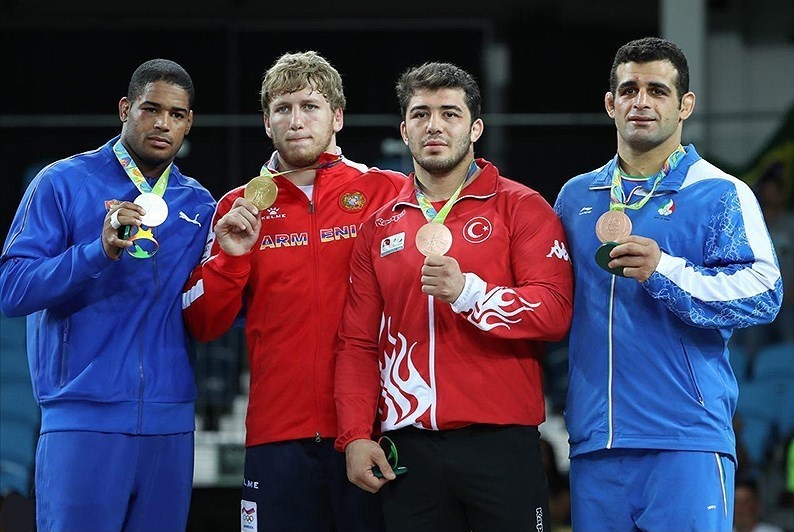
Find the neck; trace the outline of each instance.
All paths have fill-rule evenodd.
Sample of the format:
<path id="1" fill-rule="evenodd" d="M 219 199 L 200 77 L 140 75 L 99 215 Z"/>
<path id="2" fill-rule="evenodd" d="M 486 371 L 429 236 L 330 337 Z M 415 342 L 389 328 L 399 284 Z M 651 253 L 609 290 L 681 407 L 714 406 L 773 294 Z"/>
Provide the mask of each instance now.
<path id="1" fill-rule="evenodd" d="M 292 171 L 283 177 L 298 186 L 313 185 L 318 171 L 314 169 L 299 170 L 308 166 L 314 166 L 321 162 L 322 154 L 321 155 L 313 162 L 304 166 L 295 166 L 288 163 L 279 155 L 277 155 L 277 166 L 276 170 L 280 172 Z M 327 153 L 333 155 L 337 155 L 339 151 L 333 138 L 323 153 Z"/>
<path id="2" fill-rule="evenodd" d="M 297 186 L 302 186 L 314 184 L 316 177 L 317 170 L 303 170 L 305 171 L 293 172 L 282 177 L 290 181 Z M 282 168 L 280 164 L 278 170 L 281 171 L 289 170 L 292 168 Z"/>
<path id="3" fill-rule="evenodd" d="M 650 177 L 661 171 L 668 158 L 680 144 L 680 138 L 675 139 L 670 139 L 666 142 L 649 150 L 637 149 L 627 145 L 618 145 L 618 154 L 620 162 L 620 166 L 624 173 L 630 176 L 638 176 Z"/>
<path id="4" fill-rule="evenodd" d="M 166 168 L 173 161 L 168 161 L 161 163 L 157 166 L 152 166 L 141 159 L 135 151 L 131 149 L 129 145 L 122 138 L 121 140 L 122 144 L 144 177 L 148 179 L 158 179 L 162 175 Z"/>
<path id="5" fill-rule="evenodd" d="M 421 185 L 422 190 L 427 198 L 432 201 L 439 201 L 449 199 L 455 192 L 460 185 L 467 177 L 473 157 L 466 157 L 451 170 L 443 173 L 431 173 L 414 161 L 415 173 L 417 179 Z M 464 185 L 464 188 L 473 182 L 482 170 L 478 168 Z"/>

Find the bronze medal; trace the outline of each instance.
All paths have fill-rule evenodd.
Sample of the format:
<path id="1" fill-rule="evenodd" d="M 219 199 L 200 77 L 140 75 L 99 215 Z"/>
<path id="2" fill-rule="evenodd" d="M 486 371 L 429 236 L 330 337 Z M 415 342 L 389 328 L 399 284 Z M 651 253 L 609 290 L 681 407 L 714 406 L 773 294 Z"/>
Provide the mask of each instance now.
<path id="1" fill-rule="evenodd" d="M 629 236 L 632 230 L 632 224 L 630 219 L 624 212 L 616 210 L 609 210 L 600 216 L 596 223 L 595 232 L 598 238 L 602 243 L 609 242 L 614 242 L 621 238 Z"/>
<path id="2" fill-rule="evenodd" d="M 453 237 L 449 229 L 444 224 L 430 222 L 424 225 L 417 231 L 415 239 L 416 246 L 419 252 L 426 256 L 435 255 L 444 255 L 451 248 Z"/>
<path id="3" fill-rule="evenodd" d="M 271 206 L 275 201 L 278 194 L 278 187 L 272 178 L 260 175 L 250 180 L 245 188 L 244 197 L 256 206 L 258 210 L 263 210 Z"/>

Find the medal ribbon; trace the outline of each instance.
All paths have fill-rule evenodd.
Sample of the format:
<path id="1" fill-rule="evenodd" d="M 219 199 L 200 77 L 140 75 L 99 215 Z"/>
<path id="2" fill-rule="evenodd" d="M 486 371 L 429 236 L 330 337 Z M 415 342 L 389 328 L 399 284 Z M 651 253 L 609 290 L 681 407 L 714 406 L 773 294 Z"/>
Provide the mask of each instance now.
<path id="1" fill-rule="evenodd" d="M 168 182 L 173 162 L 168 165 L 153 187 L 149 185 L 146 179 L 128 152 L 119 139 L 113 146 L 113 150 L 118 160 L 125 172 L 136 187 L 142 193 L 153 193 L 163 198 Z"/>
<path id="2" fill-rule="evenodd" d="M 430 201 L 421 189 L 421 185 L 415 176 L 415 196 L 424 215 L 428 222 L 443 224 L 447 216 L 453 205 L 459 196 L 465 184 L 472 175 L 476 172 L 478 168 L 474 160 L 469 165 L 468 173 L 464 179 L 453 194 L 447 201 L 440 211 L 437 211 Z"/>
<path id="3" fill-rule="evenodd" d="M 342 155 L 338 155 L 336 159 L 322 163 L 316 164 L 306 167 L 282 171 L 274 171 L 269 168 L 266 163 L 261 167 L 260 176 L 272 178 L 285 175 L 296 172 L 308 170 L 323 169 L 333 166 L 342 161 Z"/>
<path id="4" fill-rule="evenodd" d="M 629 204 L 632 195 L 639 187 L 633 189 L 627 198 L 623 189 L 620 165 L 616 164 L 613 175 L 610 193 L 610 210 L 623 211 L 627 209 L 637 210 L 643 207 L 651 197 L 661 182 L 679 163 L 686 153 L 683 147 L 679 144 L 675 151 L 671 154 L 665 162 L 662 169 L 656 174 L 648 178 L 648 181 L 653 180 L 653 184 L 650 192 L 639 201 L 633 204 Z"/>
<path id="5" fill-rule="evenodd" d="M 152 193 L 162 198 L 166 190 L 173 162 L 169 163 L 152 188 L 149 184 L 137 165 L 119 139 L 113 146 L 113 150 L 119 162 L 127 175 L 141 193 Z M 134 235 L 132 239 L 134 245 L 125 251 L 134 258 L 145 259 L 152 257 L 160 247 L 152 232 L 152 228 L 145 230 L 142 226 Z M 123 233 L 119 236 L 126 240 L 130 237 L 132 226 L 125 226 Z M 145 242 L 145 250 L 141 245 Z"/>

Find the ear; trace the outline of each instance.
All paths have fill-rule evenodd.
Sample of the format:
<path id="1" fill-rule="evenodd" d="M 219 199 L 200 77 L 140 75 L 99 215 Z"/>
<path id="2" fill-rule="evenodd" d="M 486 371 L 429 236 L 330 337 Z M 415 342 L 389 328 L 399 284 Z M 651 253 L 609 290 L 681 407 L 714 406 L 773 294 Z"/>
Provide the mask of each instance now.
<path id="1" fill-rule="evenodd" d="M 470 131 L 470 140 L 472 144 L 476 142 L 481 136 L 484 130 L 484 125 L 483 120 L 479 118 L 473 122 Z"/>
<path id="2" fill-rule="evenodd" d="M 402 139 L 406 146 L 409 144 L 409 143 L 406 131 L 406 125 L 404 121 L 402 121 L 400 125 L 400 131 Z"/>
<path id="3" fill-rule="evenodd" d="M 688 92 L 682 97 L 679 116 L 681 121 L 686 120 L 693 112 L 695 107 L 696 95 L 692 92 Z"/>
<path id="4" fill-rule="evenodd" d="M 263 120 L 267 136 L 272 139 L 272 130 L 270 124 L 270 117 L 266 114 L 263 115 Z"/>
<path id="5" fill-rule="evenodd" d="M 120 99 L 118 106 L 119 118 L 122 123 L 126 122 L 129 116 L 130 107 L 131 105 L 129 101 L 126 96 Z"/>
<path id="6" fill-rule="evenodd" d="M 604 103 L 606 111 L 608 115 L 613 120 L 615 116 L 614 95 L 609 91 L 605 93 L 604 99 Z"/>
<path id="7" fill-rule="evenodd" d="M 193 120 L 193 111 L 189 109 L 187 119 L 187 126 L 185 131 L 185 135 L 188 135 L 192 126 Z"/>
<path id="8" fill-rule="evenodd" d="M 334 111 L 333 121 L 332 124 L 334 133 L 338 133 L 343 128 L 344 118 L 343 109 L 339 108 Z"/>

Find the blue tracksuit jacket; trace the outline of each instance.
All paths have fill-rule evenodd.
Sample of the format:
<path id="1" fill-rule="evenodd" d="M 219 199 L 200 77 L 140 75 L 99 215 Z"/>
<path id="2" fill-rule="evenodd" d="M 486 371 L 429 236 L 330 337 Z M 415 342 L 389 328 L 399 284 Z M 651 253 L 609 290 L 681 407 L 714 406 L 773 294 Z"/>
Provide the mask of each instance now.
<path id="1" fill-rule="evenodd" d="M 730 366 L 727 345 L 732 329 L 770 322 L 778 312 L 782 298 L 782 284 L 774 250 L 757 201 L 748 186 L 702 159 L 691 144 L 677 167 L 663 179 L 650 201 L 638 210 L 625 210 L 633 224 L 632 234 L 657 240 L 663 254 L 656 270 L 646 282 L 611 275 L 597 265 L 593 257 L 601 243 L 594 232 L 597 218 L 609 209 L 611 180 L 617 157 L 600 169 L 575 177 L 564 185 L 554 206 L 566 229 L 575 276 L 575 299 L 569 346 L 569 385 L 565 415 L 572 456 L 607 448 L 634 448 L 720 452 L 735 457 L 735 436 L 731 425 L 738 394 L 736 380 Z"/>
<path id="2" fill-rule="evenodd" d="M 173 166 L 164 198 L 170 208 L 167 220 L 153 230 L 160 247 L 156 256 L 141 261 L 123 253 L 117 262 L 108 257 L 102 248 L 101 235 L 107 200 L 132 201 L 139 193 L 111 150 L 118 136 L 100 148 L 59 161 L 43 169 L 27 189 L 13 221 L 0 260 L 0 306 L 8 316 L 28 315 L 28 354 L 35 395 L 42 409 L 42 431 L 79 430 L 135 434 L 168 434 L 193 431 L 196 390 L 181 309 L 181 294 L 185 281 L 201 257 L 214 210 L 214 201 L 207 190 Z"/>

